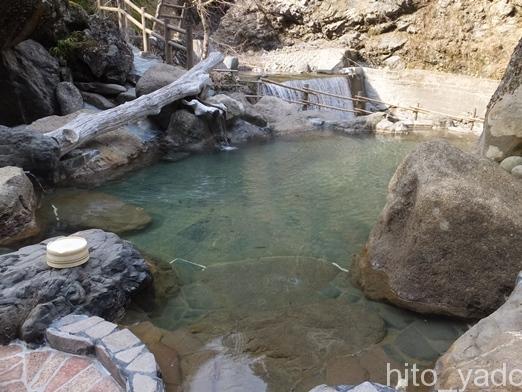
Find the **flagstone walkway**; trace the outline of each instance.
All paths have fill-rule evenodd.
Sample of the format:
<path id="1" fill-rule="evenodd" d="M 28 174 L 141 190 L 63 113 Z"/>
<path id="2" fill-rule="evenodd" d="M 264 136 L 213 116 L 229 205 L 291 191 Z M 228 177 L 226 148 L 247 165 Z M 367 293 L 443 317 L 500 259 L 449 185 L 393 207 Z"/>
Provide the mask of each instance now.
<path id="1" fill-rule="evenodd" d="M 46 347 L 30 349 L 24 343 L 12 343 L 7 346 L 0 346 L 0 391 L 7 392 L 121 392 L 122 388 L 118 385 L 101 364 L 94 358 L 69 354 Z"/>

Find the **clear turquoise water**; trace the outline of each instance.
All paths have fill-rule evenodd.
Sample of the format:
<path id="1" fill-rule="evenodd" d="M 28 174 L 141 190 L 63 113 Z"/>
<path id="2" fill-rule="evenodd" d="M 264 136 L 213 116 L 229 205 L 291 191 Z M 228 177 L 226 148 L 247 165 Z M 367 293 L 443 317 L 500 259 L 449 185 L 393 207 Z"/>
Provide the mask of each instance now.
<path id="1" fill-rule="evenodd" d="M 400 160 L 413 148 L 416 142 L 393 139 L 334 137 L 314 137 L 247 147 L 230 152 L 196 156 L 180 162 L 158 164 L 130 176 L 125 180 L 104 186 L 100 190 L 115 195 L 128 202 L 144 207 L 153 218 L 153 224 L 145 231 L 126 236 L 140 248 L 165 262 L 180 257 L 202 265 L 263 256 L 301 255 L 322 258 L 345 265 L 364 243 L 384 204 L 387 184 Z"/>

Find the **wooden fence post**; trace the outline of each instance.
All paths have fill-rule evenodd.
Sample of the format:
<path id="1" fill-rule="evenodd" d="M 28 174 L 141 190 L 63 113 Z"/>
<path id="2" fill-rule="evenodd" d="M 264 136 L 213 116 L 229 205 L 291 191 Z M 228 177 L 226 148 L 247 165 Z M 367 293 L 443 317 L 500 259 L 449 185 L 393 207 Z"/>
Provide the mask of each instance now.
<path id="1" fill-rule="evenodd" d="M 352 106 L 357 107 L 356 115 L 360 114 L 361 113 L 361 109 L 365 111 L 366 109 L 366 102 L 360 101 L 356 101 L 356 103 Z M 363 96 L 363 91 L 359 90 L 358 90 L 356 95 L 357 99 L 365 98 Z"/>
<path id="2" fill-rule="evenodd" d="M 141 7 L 141 12 L 140 10 L 141 16 L 142 31 L 143 47 L 143 52 L 147 53 L 149 51 L 148 44 L 148 39 L 146 26 L 145 9 L 144 7 Z"/>
<path id="3" fill-rule="evenodd" d="M 194 64 L 193 53 L 193 36 L 192 25 L 190 21 L 191 20 L 187 20 L 186 29 L 186 46 L 185 44 L 186 50 L 186 66 L 187 70 L 192 68 Z"/>
<path id="4" fill-rule="evenodd" d="M 306 82 L 303 86 L 303 90 L 305 90 L 303 94 L 303 102 L 304 100 L 303 107 L 303 111 L 304 111 L 308 110 L 309 94 L 306 90 L 309 88 L 309 84 L 307 83 Z"/>
<path id="5" fill-rule="evenodd" d="M 102 14 L 103 14 L 103 13 L 101 9 L 101 0 L 96 0 L 97 11 Z"/>
<path id="6" fill-rule="evenodd" d="M 164 18 L 166 19 L 163 19 L 164 25 L 164 30 L 165 50 L 165 63 L 170 64 L 172 59 L 172 48 L 169 43 L 170 39 L 170 37 L 168 25 L 168 19 Z"/>
<path id="7" fill-rule="evenodd" d="M 121 8 L 122 10 L 123 16 L 122 14 L 123 20 L 123 34 L 125 41 L 128 41 L 129 36 L 128 35 L 128 23 L 126 7 L 125 0 L 120 0 L 122 4 Z"/>
<path id="8" fill-rule="evenodd" d="M 122 0 L 117 0 L 118 16 L 118 24 L 120 32 L 124 31 L 123 30 L 123 25 L 122 10 L 121 6 L 122 4 Z"/>
<path id="9" fill-rule="evenodd" d="M 472 118 L 474 119 L 471 122 L 471 130 L 473 130 L 475 122 L 475 120 L 474 120 L 476 117 L 477 110 L 475 107 L 474 109 Z"/>
<path id="10" fill-rule="evenodd" d="M 418 111 L 417 109 L 420 108 L 420 104 L 418 103 L 417 102 L 416 110 L 414 110 L 414 120 L 417 121 L 418 119 Z"/>

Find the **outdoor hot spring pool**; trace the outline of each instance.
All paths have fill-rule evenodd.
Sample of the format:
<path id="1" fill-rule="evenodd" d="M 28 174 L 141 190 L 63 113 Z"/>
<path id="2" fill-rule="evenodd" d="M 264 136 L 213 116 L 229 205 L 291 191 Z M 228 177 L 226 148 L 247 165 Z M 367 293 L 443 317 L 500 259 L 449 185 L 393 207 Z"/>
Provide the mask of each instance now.
<path id="1" fill-rule="evenodd" d="M 466 328 L 464 324 L 439 318 L 426 318 L 386 305 L 366 300 L 352 284 L 348 272 L 353 255 L 360 251 L 385 202 L 388 182 L 402 159 L 419 141 L 414 139 L 377 137 L 313 136 L 244 147 L 234 151 L 195 156 L 175 163 L 159 163 L 97 189 L 145 209 L 153 221 L 146 229 L 122 235 L 147 255 L 161 262 L 165 271 L 172 267 L 177 272 L 180 289 L 171 291 L 167 298 L 132 314 L 133 321 L 145 318 L 162 328 L 189 335 L 201 345 L 187 354 L 180 353 L 188 391 L 305 391 L 318 384 L 357 383 L 367 378 L 386 383 L 386 362 L 403 369 L 405 362 L 429 367 Z M 454 142 L 465 148 L 470 142 L 457 138 Z M 61 230 L 57 223 L 48 230 L 55 234 Z M 210 352 L 214 354 L 197 356 L 195 352 Z M 60 215 L 59 202 L 54 206 Z"/>

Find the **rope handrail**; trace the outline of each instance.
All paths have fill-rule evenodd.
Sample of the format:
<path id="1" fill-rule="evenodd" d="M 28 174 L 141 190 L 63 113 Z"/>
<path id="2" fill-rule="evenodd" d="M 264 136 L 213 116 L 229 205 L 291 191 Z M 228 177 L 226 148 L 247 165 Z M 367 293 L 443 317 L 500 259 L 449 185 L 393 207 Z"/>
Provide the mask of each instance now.
<path id="1" fill-rule="evenodd" d="M 311 105 L 328 108 L 336 110 L 354 113 L 364 112 L 370 114 L 368 113 L 373 113 L 362 109 L 354 108 L 353 110 L 324 104 L 308 101 L 300 100 L 298 101 L 292 100 L 285 98 L 278 98 L 286 102 L 299 104 L 304 105 Z M 248 94 L 244 96 L 247 98 L 261 98 L 266 96 L 264 95 L 258 95 Z"/>
<path id="2" fill-rule="evenodd" d="M 474 122 L 484 122 L 485 120 L 484 118 L 455 115 L 441 112 L 428 109 L 424 109 L 420 107 L 407 107 L 388 103 L 377 99 L 359 96 L 360 95 L 356 95 L 356 98 L 366 100 L 372 102 L 383 104 L 392 108 L 396 108 L 416 112 L 421 112 L 440 115 L 450 118 L 458 120 Z"/>
<path id="3" fill-rule="evenodd" d="M 288 89 L 308 94 L 317 95 L 315 96 L 321 95 L 358 102 L 373 102 L 382 104 L 387 106 L 390 108 L 396 108 L 411 111 L 415 113 L 421 112 L 425 113 L 441 115 L 456 120 L 463 121 L 467 121 L 472 123 L 477 122 L 483 122 L 486 120 L 480 117 L 464 115 L 458 115 L 450 114 L 428 109 L 421 108 L 420 106 L 414 107 L 409 107 L 388 103 L 377 99 L 356 95 L 353 97 L 349 97 L 313 89 L 307 87 L 301 88 L 290 86 L 265 78 L 260 78 L 261 83 L 273 84 Z M 356 109 L 360 112 L 372 113 L 363 109 Z M 305 103 L 314 104 L 313 102 L 305 101 Z M 341 108 L 331 107 L 333 109 L 339 109 Z M 296 104 L 300 102 L 292 102 Z"/>

